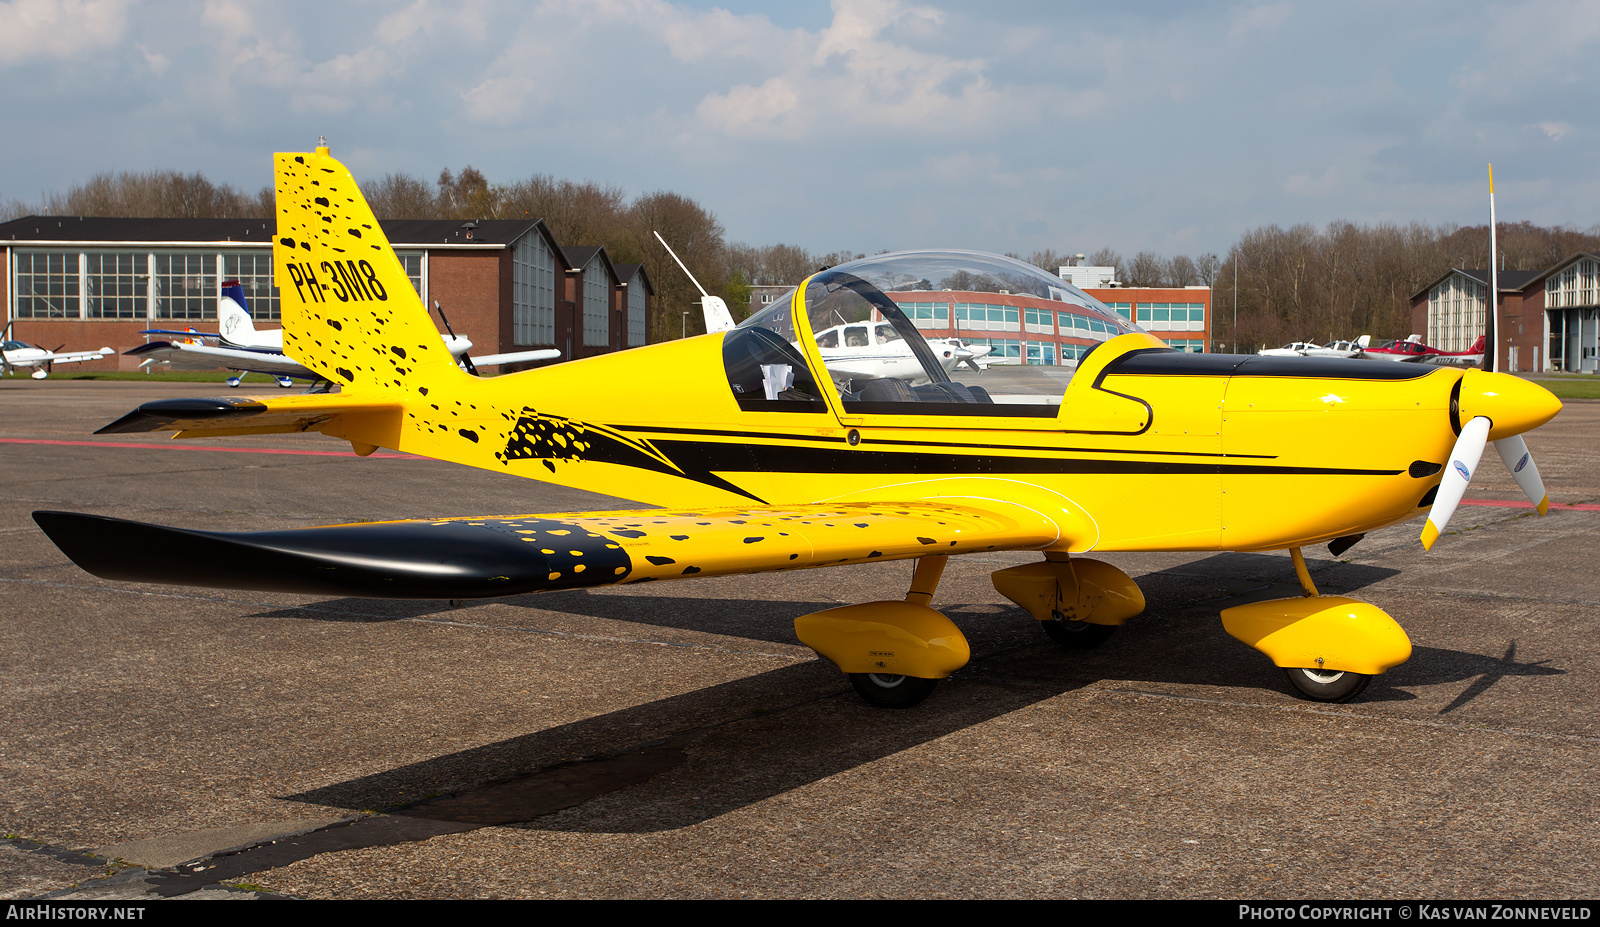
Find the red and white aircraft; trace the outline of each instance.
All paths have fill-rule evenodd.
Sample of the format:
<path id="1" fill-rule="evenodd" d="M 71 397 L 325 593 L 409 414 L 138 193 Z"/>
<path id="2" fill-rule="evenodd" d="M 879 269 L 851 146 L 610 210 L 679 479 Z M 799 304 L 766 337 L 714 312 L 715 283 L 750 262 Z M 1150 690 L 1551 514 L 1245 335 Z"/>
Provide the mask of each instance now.
<path id="1" fill-rule="evenodd" d="M 1480 336 L 1468 350 L 1460 352 L 1446 352 L 1421 343 L 1419 335 L 1413 335 L 1403 341 L 1386 342 L 1378 346 L 1365 348 L 1363 357 L 1404 362 L 1423 362 L 1458 366 L 1481 367 L 1486 341 L 1485 336 Z"/>

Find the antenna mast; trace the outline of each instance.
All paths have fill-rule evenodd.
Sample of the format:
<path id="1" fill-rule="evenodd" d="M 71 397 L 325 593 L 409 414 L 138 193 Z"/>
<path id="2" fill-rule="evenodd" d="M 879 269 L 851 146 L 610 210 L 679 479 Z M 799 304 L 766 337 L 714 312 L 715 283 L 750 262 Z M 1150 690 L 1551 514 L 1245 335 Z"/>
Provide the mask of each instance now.
<path id="1" fill-rule="evenodd" d="M 1490 163 L 1489 168 L 1490 243 L 1490 289 L 1487 307 L 1485 333 L 1485 351 L 1482 369 L 1492 373 L 1497 367 L 1498 345 L 1498 296 L 1497 273 L 1497 246 L 1492 167 Z"/>
<path id="2" fill-rule="evenodd" d="M 662 244 L 669 254 L 705 298 L 711 295 L 701 286 L 697 280 L 662 237 L 657 230 L 652 232 Z"/>

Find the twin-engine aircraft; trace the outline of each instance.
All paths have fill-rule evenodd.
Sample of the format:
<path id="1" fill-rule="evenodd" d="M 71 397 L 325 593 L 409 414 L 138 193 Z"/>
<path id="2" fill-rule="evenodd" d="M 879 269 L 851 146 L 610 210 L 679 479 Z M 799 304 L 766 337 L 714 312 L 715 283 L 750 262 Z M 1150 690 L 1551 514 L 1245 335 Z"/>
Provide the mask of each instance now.
<path id="1" fill-rule="evenodd" d="M 319 374 L 285 354 L 282 329 L 256 329 L 242 286 L 237 280 L 224 280 L 218 304 L 218 332 L 208 333 L 191 330 L 148 330 L 143 333 L 180 336 L 180 340 L 149 342 L 127 351 L 127 355 L 141 358 L 141 366 L 164 364 L 183 369 L 211 370 L 221 367 L 241 374 L 254 372 L 273 376 L 282 388 L 292 387 L 294 378 L 326 382 Z M 555 359 L 560 351 L 549 349 L 488 356 L 464 361 L 473 345 L 466 337 L 450 334 L 441 336 L 445 345 L 458 364 L 472 363 L 474 367 Z M 226 381 L 230 387 L 240 386 L 241 376 L 231 376 Z"/>
<path id="2" fill-rule="evenodd" d="M 1431 511 L 1425 544 L 1442 532 L 1487 441 L 1493 440 L 1542 503 L 1544 492 L 1519 436 L 1555 416 L 1561 404 L 1543 388 L 1501 373 L 1339 360 L 1177 353 L 1061 279 L 1012 259 L 966 251 L 883 254 L 817 272 L 784 298 L 730 330 L 483 380 L 456 367 L 348 171 L 325 149 L 275 156 L 278 224 L 273 259 L 283 298 L 285 352 L 343 388 L 338 394 L 155 401 L 100 430 L 102 434 L 172 430 L 179 437 L 318 431 L 347 440 L 361 456 L 384 447 L 604 493 L 622 486 L 657 509 L 422 520 L 241 533 L 170 528 L 76 513 L 34 513 L 53 541 L 84 569 L 108 579 L 343 596 L 464 598 L 898 559 L 916 562 L 905 598 L 832 608 L 795 620 L 798 638 L 837 666 L 872 705 L 913 706 L 970 657 L 963 633 L 931 604 L 948 557 L 979 551 L 1039 551 L 1039 560 L 993 573 L 993 583 L 1063 646 L 1091 647 L 1145 608 L 1142 592 L 1126 573 L 1083 554 L 1099 551 L 1289 551 L 1306 595 L 1226 609 L 1224 627 L 1285 669 L 1297 692 L 1312 700 L 1345 701 L 1412 651 L 1406 632 L 1378 607 L 1316 592 L 1299 548 L 1330 541 L 1347 546 L 1365 532 Z M 962 281 L 993 280 L 1021 300 L 1091 314 L 1116 334 L 1084 356 L 1057 404 L 1011 404 L 952 381 L 895 300 L 907 281 L 923 281 L 959 300 Z M 832 370 L 814 335 L 837 324 L 888 323 L 919 358 L 925 384 Z M 901 298 L 929 299 L 925 286 Z"/>

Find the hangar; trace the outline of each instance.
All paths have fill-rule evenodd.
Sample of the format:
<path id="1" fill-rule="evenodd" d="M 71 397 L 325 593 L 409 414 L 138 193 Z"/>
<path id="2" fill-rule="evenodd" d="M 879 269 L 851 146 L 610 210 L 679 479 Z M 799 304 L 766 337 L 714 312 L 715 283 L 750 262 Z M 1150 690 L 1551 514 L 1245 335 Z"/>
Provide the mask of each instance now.
<path id="1" fill-rule="evenodd" d="M 1497 278 L 1501 325 L 1499 370 L 1600 373 L 1600 267 L 1600 255 L 1578 252 L 1542 271 L 1500 271 Z M 1489 279 L 1487 269 L 1451 269 L 1412 295 L 1412 331 L 1422 334 L 1424 342 L 1447 351 L 1464 351 L 1484 328 Z"/>
<path id="2" fill-rule="evenodd" d="M 3 316 L 16 322 L 13 338 L 49 346 L 110 346 L 119 353 L 103 361 L 81 364 L 81 369 L 135 369 L 138 360 L 120 355 L 148 339 L 140 331 L 150 328 L 211 328 L 223 280 L 240 280 L 255 319 L 271 322 L 279 318 L 278 292 L 272 278 L 271 219 L 173 219 L 31 216 L 0 224 L 0 249 L 4 250 Z M 425 304 L 441 303 L 456 333 L 471 338 L 476 354 L 503 353 L 541 347 L 557 347 L 568 360 L 643 345 L 654 289 L 641 264 L 617 263 L 600 247 L 561 247 L 542 220 L 389 220 L 381 225 Z"/>

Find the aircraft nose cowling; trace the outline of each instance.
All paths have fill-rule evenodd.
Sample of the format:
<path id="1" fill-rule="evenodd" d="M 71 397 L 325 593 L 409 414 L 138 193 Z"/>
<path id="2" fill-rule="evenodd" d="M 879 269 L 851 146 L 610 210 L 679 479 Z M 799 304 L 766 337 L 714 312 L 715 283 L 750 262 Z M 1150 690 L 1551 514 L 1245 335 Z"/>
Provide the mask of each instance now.
<path id="1" fill-rule="evenodd" d="M 1486 440 L 1494 441 L 1520 434 L 1544 424 L 1560 411 L 1562 404 L 1551 392 L 1536 384 L 1510 374 L 1469 369 L 1462 378 L 1459 396 L 1459 422 L 1465 423 L 1478 416 L 1489 418 L 1492 424 Z"/>

